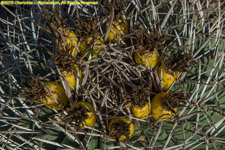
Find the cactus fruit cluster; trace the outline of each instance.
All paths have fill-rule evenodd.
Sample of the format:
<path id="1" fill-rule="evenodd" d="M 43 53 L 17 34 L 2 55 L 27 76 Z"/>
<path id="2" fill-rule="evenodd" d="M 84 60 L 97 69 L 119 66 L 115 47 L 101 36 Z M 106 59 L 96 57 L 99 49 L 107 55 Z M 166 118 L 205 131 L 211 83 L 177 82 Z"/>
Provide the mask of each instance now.
<path id="1" fill-rule="evenodd" d="M 217 1 L 199 0 L 195 1 L 189 0 L 182 1 L 174 0 L 169 1 L 163 0 L 106 0 L 98 1 L 97 5 L 36 5 L 2 5 L 1 11 L 6 13 L 0 17 L 0 76 L 0 144 L 3 149 L 153 149 L 163 149 L 167 150 L 174 149 L 224 149 L 225 137 L 223 133 L 225 125 L 224 110 L 225 102 L 224 71 L 225 67 L 224 56 L 225 42 L 224 38 L 225 28 L 225 4 L 222 0 Z"/>

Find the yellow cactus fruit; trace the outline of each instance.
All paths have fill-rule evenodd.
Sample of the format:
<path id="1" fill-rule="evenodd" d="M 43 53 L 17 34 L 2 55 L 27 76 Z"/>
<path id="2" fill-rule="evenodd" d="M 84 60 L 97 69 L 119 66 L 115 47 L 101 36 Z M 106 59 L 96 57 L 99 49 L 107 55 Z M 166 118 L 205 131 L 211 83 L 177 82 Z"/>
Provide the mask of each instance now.
<path id="1" fill-rule="evenodd" d="M 59 81 L 55 82 L 43 82 L 39 80 L 39 76 L 35 77 L 34 77 L 26 83 L 26 87 L 25 89 L 28 96 L 28 97 L 33 99 L 33 101 L 39 101 L 39 100 L 44 104 L 50 109 L 54 109 L 53 108 L 58 111 L 66 106 L 68 102 L 68 100 L 63 87 L 60 83 Z"/>
<path id="2" fill-rule="evenodd" d="M 57 67 L 58 67 L 60 72 L 61 72 L 61 76 L 65 79 L 65 82 L 71 91 L 75 89 L 76 85 L 76 82 L 78 78 L 81 84 L 82 78 L 82 71 L 76 63 L 76 60 L 70 53 L 66 52 L 64 53 L 57 55 L 55 55 L 51 54 L 54 62 Z"/>
<path id="3" fill-rule="evenodd" d="M 106 32 L 109 28 L 108 38 L 110 41 L 118 43 L 120 40 L 121 35 L 122 36 L 128 34 L 128 28 L 127 19 L 125 15 L 125 9 L 128 5 L 131 2 L 127 0 L 113 0 L 111 1 L 105 1 L 103 2 L 104 8 L 103 8 L 106 13 L 110 15 L 110 14 L 114 14 L 114 17 L 111 26 L 110 25 L 112 16 L 107 19 L 106 24 Z M 123 39 L 121 39 L 121 40 L 125 40 Z"/>
<path id="4" fill-rule="evenodd" d="M 125 86 L 127 93 L 125 96 L 128 101 L 131 102 L 131 112 L 134 117 L 141 119 L 150 115 L 150 96 L 151 86 L 149 81 L 150 81 L 148 77 L 144 77 L 139 80 L 132 81 L 135 86 Z M 141 82 L 144 80 L 145 80 L 145 82 Z"/>
<path id="5" fill-rule="evenodd" d="M 51 82 L 44 82 L 44 87 L 46 93 L 48 93 L 44 96 L 40 97 L 40 101 L 44 104 L 50 109 L 54 108 L 54 109 L 58 111 L 59 110 L 65 106 L 67 105 L 68 101 L 68 100 L 65 93 L 63 86 L 59 83 Z"/>
<path id="6" fill-rule="evenodd" d="M 72 54 L 74 56 L 76 49 L 76 47 L 78 43 L 77 36 L 74 31 L 74 28 L 70 27 L 65 20 L 65 16 L 64 18 L 61 14 L 61 10 L 60 12 L 59 9 L 55 8 L 52 13 L 46 8 L 44 8 L 42 12 L 42 14 L 44 18 L 47 23 L 46 31 L 54 35 L 54 42 L 57 46 L 57 52 L 58 50 L 59 54 L 62 54 L 64 50 L 70 49 L 70 54 Z"/>
<path id="7" fill-rule="evenodd" d="M 137 47 L 138 51 L 134 53 L 134 58 L 137 64 L 139 64 L 151 70 L 155 68 L 159 63 L 161 61 L 159 53 L 161 52 L 162 48 L 164 45 L 165 41 L 169 39 L 170 38 L 166 35 L 160 33 L 157 29 L 153 27 L 149 27 L 150 29 L 145 30 L 141 29 L 135 30 L 135 39 L 137 42 Z"/>
<path id="8" fill-rule="evenodd" d="M 123 140 L 127 139 L 131 136 L 133 135 L 134 131 L 134 126 L 132 122 L 127 118 L 115 118 L 117 119 L 112 119 L 110 123 L 108 128 L 109 130 L 109 135 L 116 139 L 117 140 Z"/>
<path id="9" fill-rule="evenodd" d="M 76 74 L 73 73 L 73 71 L 69 72 L 65 70 L 62 72 L 62 75 L 64 79 L 65 79 L 68 86 L 71 91 L 75 89 L 76 87 L 77 76 L 79 75 L 79 80 L 81 84 L 82 79 L 81 81 L 82 77 L 82 71 L 80 70 L 79 69 L 77 65 L 75 65 L 75 72 Z"/>
<path id="10" fill-rule="evenodd" d="M 158 69 L 158 76 L 161 83 L 162 81 L 162 86 L 161 86 L 163 90 L 168 90 L 172 84 L 173 84 L 180 74 L 180 72 L 176 72 L 171 70 L 167 68 L 162 64 Z"/>
<path id="11" fill-rule="evenodd" d="M 131 108 L 133 116 L 137 118 L 141 118 L 139 119 L 146 117 L 150 114 L 150 110 L 149 109 L 150 105 L 148 101 L 144 106 L 140 107 L 142 106 L 134 105 L 133 104 Z"/>
<path id="12" fill-rule="evenodd" d="M 83 20 L 80 18 L 79 17 L 76 21 L 77 25 L 79 28 L 80 29 L 76 32 L 79 39 L 79 52 L 80 52 L 82 56 L 84 53 L 86 54 L 86 58 L 88 58 L 92 53 L 92 58 L 95 58 L 103 49 L 104 41 L 101 37 L 100 33 L 98 32 L 100 27 L 98 24 L 100 17 L 95 17 L 97 18 L 84 18 Z M 88 49 L 88 54 L 85 53 Z"/>
<path id="13" fill-rule="evenodd" d="M 102 45 L 103 46 L 105 44 L 103 39 L 99 37 L 95 40 L 94 41 L 92 37 L 90 37 L 85 40 L 87 41 L 82 40 L 79 47 L 79 50 L 81 54 L 85 54 L 83 53 L 91 47 L 94 42 L 95 41 L 99 40 L 98 41 L 94 46 L 92 50 L 91 48 L 90 50 L 86 56 L 87 59 L 91 53 L 92 55 L 92 59 L 98 56 L 98 55 L 103 49 Z"/>
<path id="14" fill-rule="evenodd" d="M 63 40 L 59 40 L 58 43 L 58 51 L 61 55 L 62 54 L 62 50 L 69 49 L 69 53 L 73 56 L 74 56 L 76 49 L 76 48 L 78 45 L 78 40 L 76 39 L 77 37 L 75 33 L 73 31 L 69 30 L 65 30 L 65 34 L 64 36 L 65 44 L 64 42 L 63 44 Z M 63 45 L 64 44 L 64 48 Z"/>
<path id="15" fill-rule="evenodd" d="M 118 19 L 112 22 L 112 24 L 110 30 L 108 34 L 108 37 L 110 41 L 117 42 L 119 41 L 117 37 L 117 36 L 120 37 L 124 35 L 128 34 L 128 27 L 127 23 L 126 18 L 123 14 L 122 17 L 121 17 Z M 110 18 L 106 23 L 106 31 L 109 27 Z M 124 40 L 123 38 L 122 40 Z"/>
<path id="16" fill-rule="evenodd" d="M 153 117 L 155 120 L 159 120 L 160 118 L 160 122 L 166 121 L 167 120 L 174 116 L 178 109 L 177 107 L 179 106 L 179 102 L 175 101 L 174 103 L 171 101 L 170 101 L 173 97 L 173 95 L 168 95 L 170 94 L 166 92 L 162 92 L 160 93 L 159 93 L 152 99 L 151 104 L 151 115 L 152 113 Z M 169 102 L 170 104 L 170 106 L 166 106 L 168 105 Z"/>
<path id="17" fill-rule="evenodd" d="M 160 61 L 160 59 L 158 51 L 155 48 L 153 51 L 145 50 L 141 51 L 143 50 L 140 50 L 136 52 L 135 51 L 134 58 L 137 64 L 139 64 L 149 69 L 153 69 L 157 66 Z"/>
<path id="18" fill-rule="evenodd" d="M 163 64 L 159 67 L 157 72 L 159 79 L 162 83 L 161 87 L 162 87 L 163 90 L 168 90 L 174 82 L 179 76 L 182 72 L 187 72 L 191 73 L 188 69 L 189 66 L 192 65 L 196 64 L 196 63 L 193 59 L 192 52 L 185 54 L 177 54 L 174 56 L 170 56 L 168 60 Z"/>
<path id="19" fill-rule="evenodd" d="M 84 125 L 89 126 L 91 127 L 95 125 L 97 117 L 95 113 L 94 115 L 95 111 L 93 107 L 89 102 L 81 101 L 76 104 L 76 108 L 80 111 L 76 112 L 73 113 L 78 113 L 79 116 L 77 116 L 81 118 L 78 119 L 73 120 L 76 122 L 78 122 Z"/>

